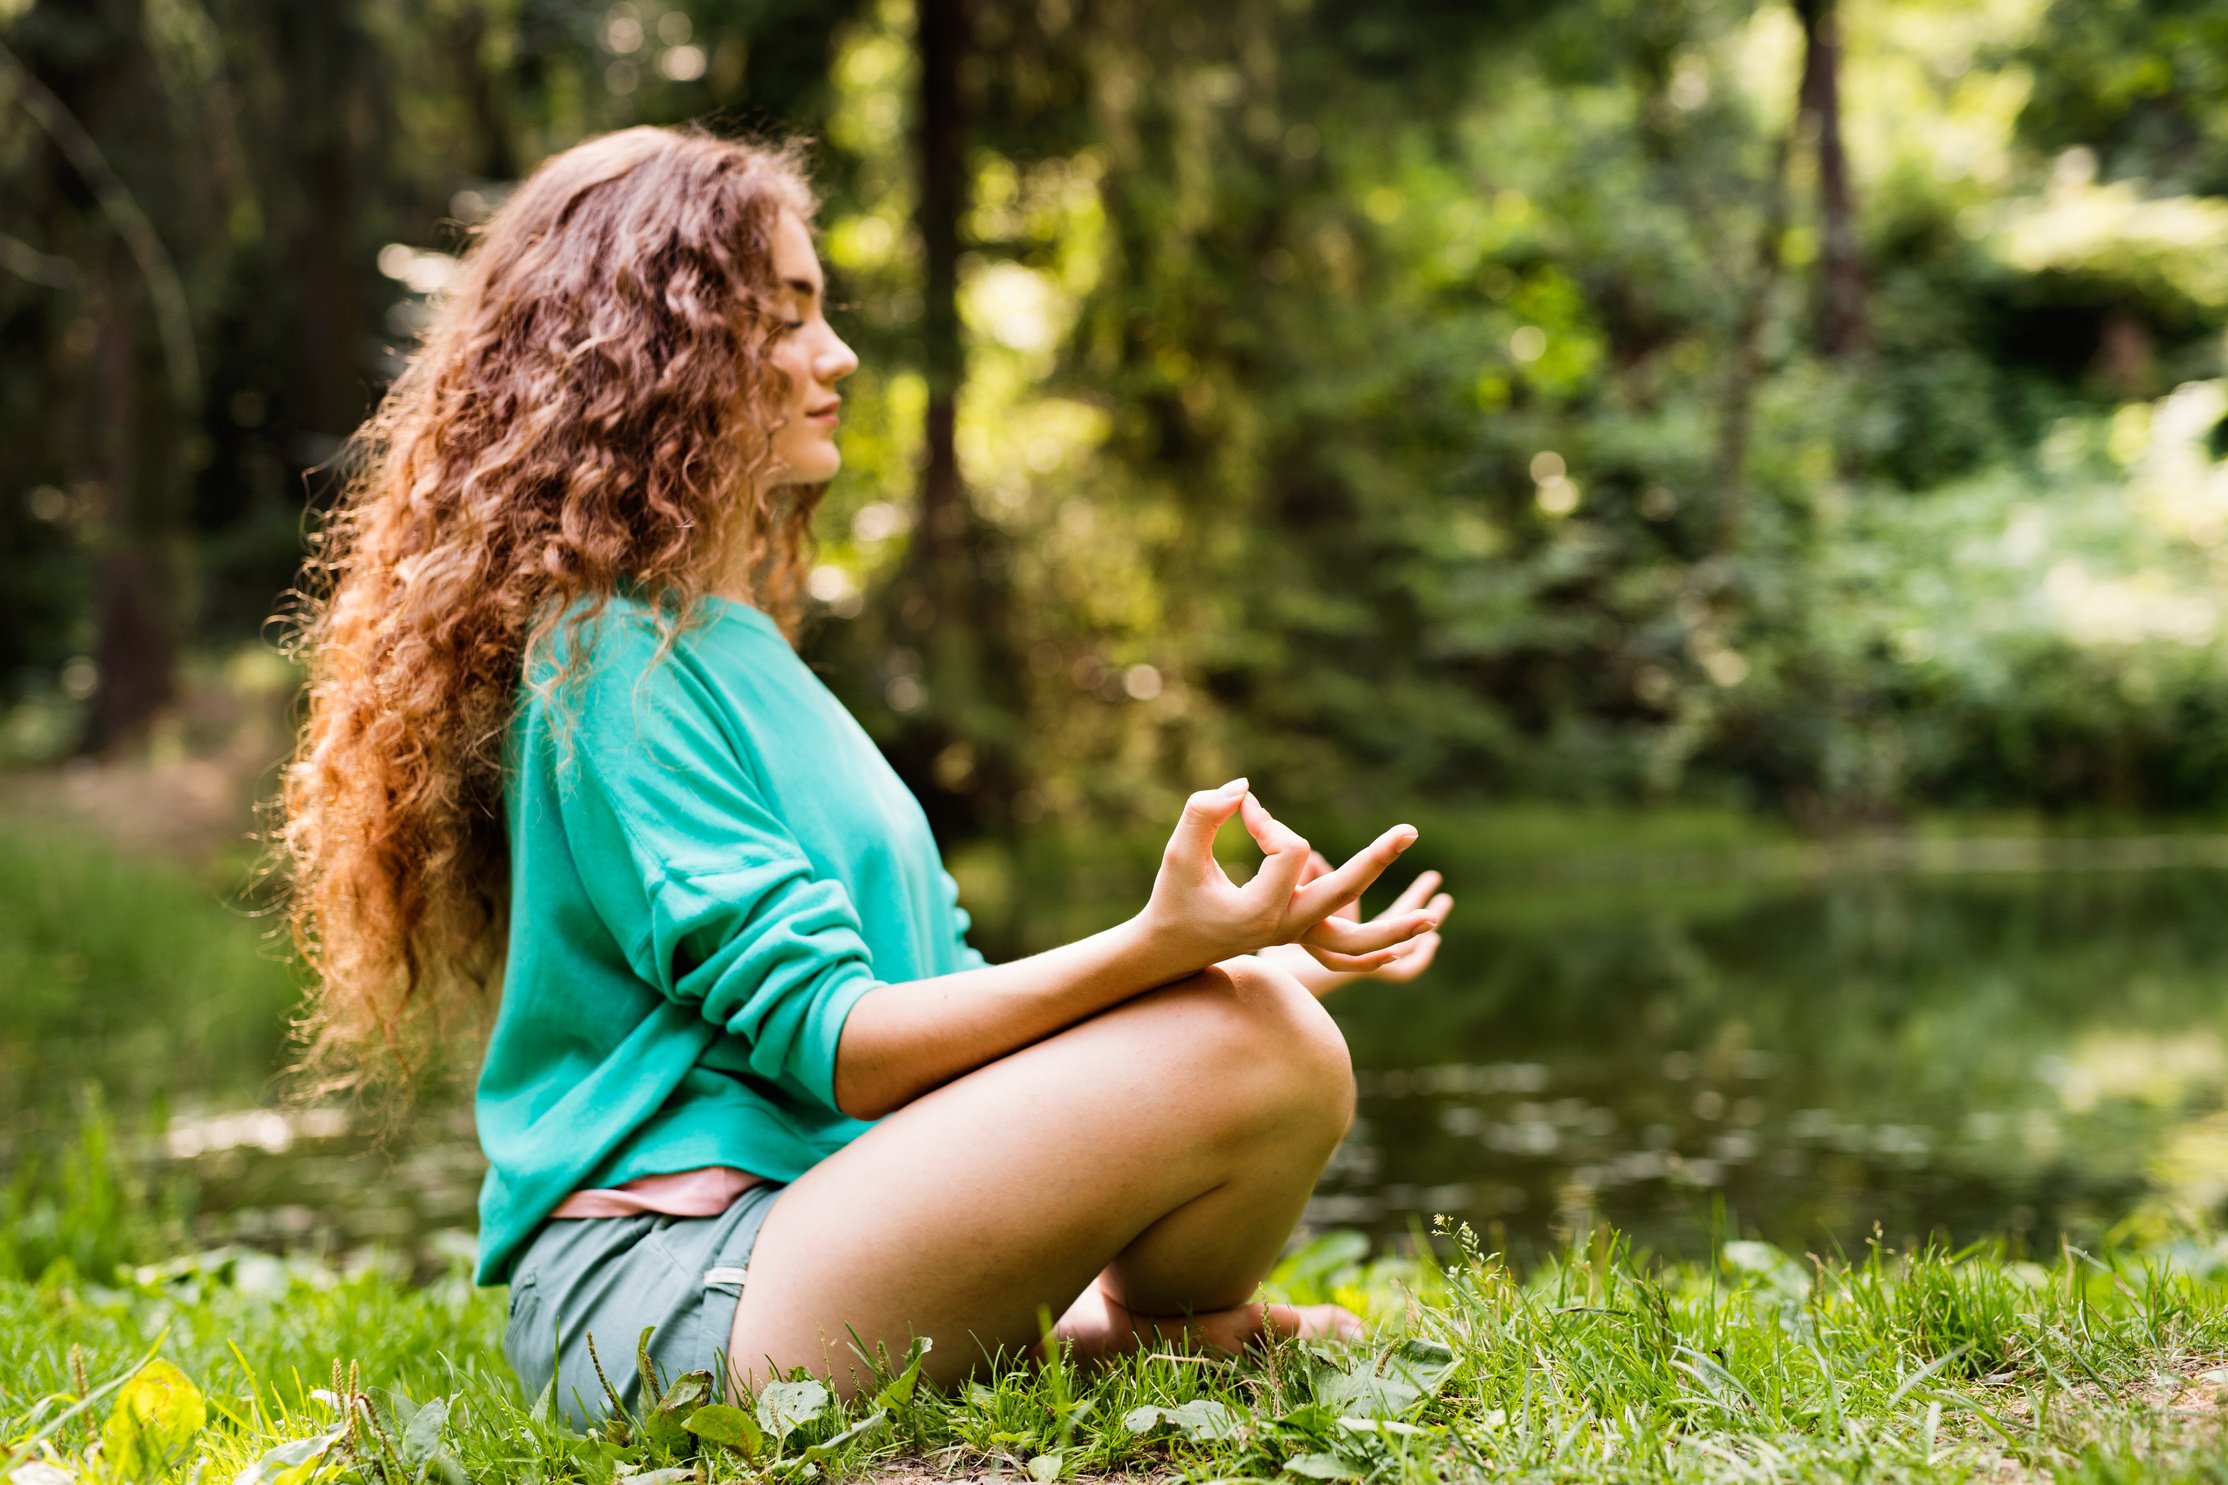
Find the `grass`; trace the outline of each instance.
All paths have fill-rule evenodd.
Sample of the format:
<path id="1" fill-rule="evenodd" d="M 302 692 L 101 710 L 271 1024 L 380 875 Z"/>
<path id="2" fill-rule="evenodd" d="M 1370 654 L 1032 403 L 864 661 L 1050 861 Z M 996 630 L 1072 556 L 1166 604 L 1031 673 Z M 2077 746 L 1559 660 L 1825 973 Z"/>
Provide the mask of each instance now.
<path id="1" fill-rule="evenodd" d="M 141 1111 L 170 1096 L 198 1093 L 211 1098 L 254 1100 L 275 1070 L 298 990 L 277 920 L 247 903 L 243 876 L 191 870 L 165 858 L 129 855 L 94 835 L 50 821 L 0 817 L 0 982 L 7 994 L 7 1034 L 0 1036 L 0 1156 L 14 1143 L 47 1144 L 63 1131 L 39 1128 L 43 1121 L 65 1123 L 83 1080 L 97 1079 L 118 1109 Z"/>
<path id="2" fill-rule="evenodd" d="M 233 1251 L 120 1270 L 97 1283 L 61 1262 L 38 1280 L 0 1283 L 0 1438 L 56 1471 L 18 1473 L 17 1485 L 103 1478 L 101 1459 L 131 1462 L 142 1479 L 276 1481 L 257 1461 L 297 1440 L 295 1485 L 312 1481 L 555 1480 L 667 1482 L 1006 1473 L 1041 1481 L 1141 1473 L 1205 1480 L 1948 1480 L 2045 1477 L 2096 1481 L 2228 1478 L 2221 1422 L 2228 1378 L 2228 1275 L 2204 1264 L 2066 1250 L 2045 1267 L 1980 1249 L 1797 1259 L 1759 1243 L 1727 1242 L 1711 1264 L 1655 1265 L 1605 1231 L 1530 1274 L 1516 1275 L 1462 1232 L 1441 1236 L 1442 1262 L 1362 1256 L 1358 1239 L 1333 1234 L 1285 1260 L 1273 1286 L 1296 1299 L 1340 1298 L 1369 1312 L 1379 1339 L 1350 1351 L 1291 1344 L 1236 1362 L 1164 1352 L 1087 1376 L 1068 1366 L 1002 1369 L 943 1393 L 898 1379 L 878 1397 L 836 1406 L 807 1384 L 767 1390 L 753 1410 L 711 1409 L 694 1398 L 614 1432 L 576 1433 L 521 1393 L 499 1353 L 502 1294 L 474 1289 L 463 1266 L 420 1288 L 377 1263 L 343 1274 L 312 1260 Z M 69 1406 L 155 1354 L 206 1400 L 198 1430 L 115 1391 L 32 1444 Z M 352 1441 L 337 1402 L 361 1395 Z"/>

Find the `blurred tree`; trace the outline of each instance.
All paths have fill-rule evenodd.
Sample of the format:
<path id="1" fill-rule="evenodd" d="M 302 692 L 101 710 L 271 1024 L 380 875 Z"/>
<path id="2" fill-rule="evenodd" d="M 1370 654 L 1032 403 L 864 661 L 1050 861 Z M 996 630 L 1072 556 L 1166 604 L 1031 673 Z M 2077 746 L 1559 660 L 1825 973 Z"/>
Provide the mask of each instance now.
<path id="1" fill-rule="evenodd" d="M 201 390 L 194 335 L 178 273 L 137 192 L 94 136 L 140 141 L 142 152 L 122 165 L 147 183 L 166 140 L 152 59 L 143 43 L 141 0 L 102 0 L 93 6 L 37 5 L 20 20 L 3 63 L 18 107 L 34 121 L 50 147 L 25 183 L 46 224 L 65 236 L 60 253 L 86 291 L 68 331 L 47 339 L 67 415 L 47 425 L 55 463 L 77 471 L 93 552 L 91 674 L 80 750 L 98 753 L 138 739 L 174 694 L 183 561 L 179 471 L 182 432 L 196 414 Z"/>
<path id="2" fill-rule="evenodd" d="M 926 398 L 916 511 L 905 567 L 890 594 L 901 635 L 923 656 L 924 705 L 888 740 L 890 750 L 946 838 L 1005 830 L 1011 823 L 1010 804 L 1021 784 L 1019 667 L 1003 553 L 968 495 L 955 440 L 957 405 L 966 379 L 967 352 L 960 311 L 960 267 L 972 180 L 969 161 L 990 55 L 978 48 L 971 0 L 917 0 L 914 21 L 919 84 L 912 124 L 917 198 L 914 221 L 921 249 L 921 362 Z"/>
<path id="3" fill-rule="evenodd" d="M 2108 178 L 2135 178 L 2156 182 L 2161 188 L 2228 196 L 2228 4 L 2218 0 L 2053 0 L 2032 38 L 2019 52 L 2018 61 L 2032 70 L 2033 84 L 2018 120 L 2022 135 L 2048 151 L 2087 150 Z"/>
<path id="4" fill-rule="evenodd" d="M 0 80 L 0 334 L 0 704 L 0 749 L 23 756 L 36 711 L 105 746 L 159 712 L 174 649 L 244 636 L 289 579 L 339 444 L 402 361 L 452 256 L 520 170 L 595 130 L 679 119 L 813 137 L 836 314 L 867 362 L 847 393 L 846 474 L 831 493 L 809 653 L 892 755 L 948 840 L 1063 819 L 1158 818 L 1181 790 L 1243 769 L 1295 809 L 1425 793 L 1740 798 L 1822 816 L 1891 810 L 1910 800 L 2206 800 L 2221 656 L 2190 616 L 2207 542 L 2211 461 L 2144 485 L 2150 422 L 2198 416 L 2161 394 L 2220 376 L 2228 245 L 2216 37 L 2228 0 L 1973 8 L 1942 0 L 1324 4 L 1246 0 L 1208 12 L 1155 0 L 432 0 L 273 9 L 254 0 L 18 0 L 0 34 L 22 65 Z M 2027 625 L 1944 609 L 1977 559 L 1935 530 L 1961 511 L 1958 542 L 2031 547 Z M 2184 621 L 2100 639 L 2091 610 Z"/>
<path id="5" fill-rule="evenodd" d="M 1836 0 L 1794 0 L 1805 42 L 1797 116 L 1797 129 L 1815 141 L 1822 236 L 1819 345 L 1827 357 L 1839 357 L 1864 347 L 1871 339 L 1866 305 L 1864 256 L 1855 221 L 1853 194 L 1842 131 L 1840 42 Z"/>

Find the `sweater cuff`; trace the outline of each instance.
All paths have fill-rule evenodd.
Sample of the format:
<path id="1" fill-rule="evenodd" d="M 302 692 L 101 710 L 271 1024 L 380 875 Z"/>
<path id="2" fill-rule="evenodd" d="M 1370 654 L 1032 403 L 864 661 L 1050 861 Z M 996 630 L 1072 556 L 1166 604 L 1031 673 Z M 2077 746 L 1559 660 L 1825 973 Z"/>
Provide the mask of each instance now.
<path id="1" fill-rule="evenodd" d="M 795 1072 L 804 1091 L 824 1106 L 839 1113 L 844 1112 L 837 1103 L 834 1090 L 837 1055 L 842 1032 L 851 1010 L 860 999 L 883 983 L 864 969 L 843 981 L 820 997 L 810 1011 Z"/>

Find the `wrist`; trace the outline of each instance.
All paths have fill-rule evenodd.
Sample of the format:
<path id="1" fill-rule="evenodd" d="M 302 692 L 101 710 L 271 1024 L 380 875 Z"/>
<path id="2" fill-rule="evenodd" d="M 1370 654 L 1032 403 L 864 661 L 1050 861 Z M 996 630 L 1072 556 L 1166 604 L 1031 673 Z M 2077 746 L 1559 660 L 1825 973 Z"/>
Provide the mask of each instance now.
<path id="1" fill-rule="evenodd" d="M 1140 989 L 1156 988 L 1195 973 L 1216 962 L 1223 955 L 1192 941 L 1193 936 L 1155 917 L 1150 906 L 1110 931 L 1115 939 L 1115 953 L 1124 978 L 1135 981 Z"/>

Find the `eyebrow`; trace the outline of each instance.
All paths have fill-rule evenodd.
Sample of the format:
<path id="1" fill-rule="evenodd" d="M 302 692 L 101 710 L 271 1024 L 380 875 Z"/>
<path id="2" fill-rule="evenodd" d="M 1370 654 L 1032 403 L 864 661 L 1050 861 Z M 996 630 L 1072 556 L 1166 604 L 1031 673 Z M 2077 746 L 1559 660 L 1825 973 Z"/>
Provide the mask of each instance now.
<path id="1" fill-rule="evenodd" d="M 783 281 L 786 288 L 794 291 L 809 299 L 819 296 L 822 287 L 811 280 L 799 278 L 788 278 Z"/>

